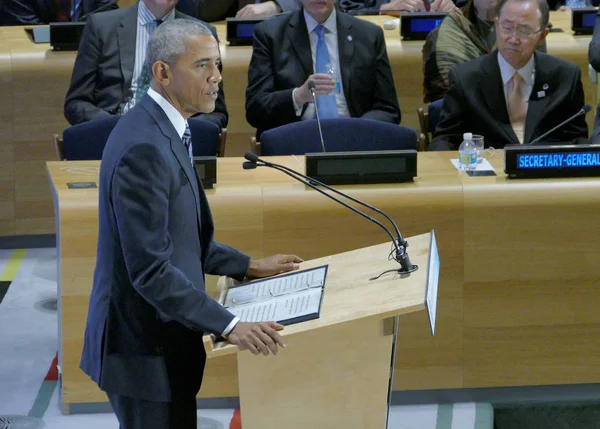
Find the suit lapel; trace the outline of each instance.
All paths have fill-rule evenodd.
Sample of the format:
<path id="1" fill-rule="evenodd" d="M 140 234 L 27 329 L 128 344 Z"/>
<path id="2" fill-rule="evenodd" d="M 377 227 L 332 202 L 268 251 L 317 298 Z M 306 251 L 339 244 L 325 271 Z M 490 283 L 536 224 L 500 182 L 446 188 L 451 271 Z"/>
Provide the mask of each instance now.
<path id="1" fill-rule="evenodd" d="M 531 141 L 539 123 L 553 94 L 554 86 L 551 81 L 552 73 L 544 64 L 543 57 L 536 52 L 534 57 L 535 65 L 535 80 L 529 100 L 525 127 L 524 142 Z"/>
<path id="2" fill-rule="evenodd" d="M 131 84 L 133 75 L 133 71 L 135 63 L 135 58 L 137 34 L 137 25 L 138 9 L 137 5 L 132 6 L 119 25 L 117 37 L 119 50 L 119 60 L 124 84 L 123 93 L 128 94 Z"/>
<path id="3" fill-rule="evenodd" d="M 351 80 L 352 60 L 354 52 L 354 45 L 352 33 L 352 22 L 345 14 L 337 12 L 338 47 L 340 68 L 343 89 L 346 100 L 351 100 Z M 349 109 L 352 103 L 348 103 Z"/>
<path id="4" fill-rule="evenodd" d="M 295 12 L 295 16 L 290 19 L 286 32 L 292 47 L 299 59 L 305 72 L 304 80 L 313 73 L 314 68 L 313 67 L 312 54 L 310 46 L 310 42 L 308 33 L 302 10 Z"/>
<path id="5" fill-rule="evenodd" d="M 479 84 L 479 88 L 481 97 L 487 103 L 488 109 L 496 119 L 496 122 L 507 137 L 507 139 L 511 141 L 515 144 L 518 144 L 518 139 L 511 125 L 508 113 L 503 83 L 497 56 L 499 52 L 495 51 L 493 55 L 486 56 L 484 61 L 482 61 L 482 68 L 484 72 L 483 80 Z"/>
<path id="6" fill-rule="evenodd" d="M 198 215 L 198 221 L 200 224 L 200 210 L 199 187 L 194 168 L 191 163 L 189 156 L 181 139 L 177 133 L 171 122 L 162 109 L 150 96 L 146 95 L 140 100 L 139 104 L 143 106 L 150 114 L 154 119 L 164 136 L 170 140 L 170 148 L 186 176 L 192 188 L 196 207 Z"/>

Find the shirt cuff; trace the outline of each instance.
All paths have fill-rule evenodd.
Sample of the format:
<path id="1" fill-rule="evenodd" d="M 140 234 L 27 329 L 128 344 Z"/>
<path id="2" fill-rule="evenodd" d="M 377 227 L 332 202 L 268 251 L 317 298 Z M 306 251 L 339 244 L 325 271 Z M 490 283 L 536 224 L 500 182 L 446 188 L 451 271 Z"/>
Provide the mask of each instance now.
<path id="1" fill-rule="evenodd" d="M 234 317 L 234 318 L 225 329 L 222 334 L 221 336 L 224 338 L 234 329 L 238 322 L 240 322 L 240 318 L 238 317 Z"/>
<path id="2" fill-rule="evenodd" d="M 296 116 L 301 116 L 303 106 L 299 106 L 296 100 L 296 99 L 295 95 L 298 88 L 295 88 L 292 93 L 292 97 Z"/>

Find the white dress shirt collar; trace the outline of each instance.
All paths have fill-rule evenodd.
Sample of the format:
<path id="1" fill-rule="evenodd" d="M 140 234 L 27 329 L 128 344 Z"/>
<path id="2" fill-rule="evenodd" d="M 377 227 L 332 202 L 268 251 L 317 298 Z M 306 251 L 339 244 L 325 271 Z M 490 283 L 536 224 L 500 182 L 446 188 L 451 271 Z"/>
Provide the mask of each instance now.
<path id="1" fill-rule="evenodd" d="M 175 9 L 171 10 L 168 14 L 161 18 L 155 17 L 145 5 L 143 0 L 140 0 L 138 4 L 138 23 L 141 25 L 146 25 L 154 22 L 158 19 L 164 22 L 174 19 L 175 15 Z"/>
<path id="2" fill-rule="evenodd" d="M 163 110 L 174 127 L 178 135 L 182 138 L 186 128 L 186 121 L 177 109 L 168 101 L 160 94 L 151 87 L 148 90 L 148 94 Z"/>
<path id="3" fill-rule="evenodd" d="M 525 83 L 528 87 L 533 87 L 534 82 L 535 64 L 534 55 L 532 55 L 530 59 L 525 66 L 518 70 L 517 70 L 507 62 L 498 51 L 498 61 L 502 78 L 503 86 L 506 86 L 509 81 L 511 80 L 515 73 L 519 73 Z"/>
<path id="4" fill-rule="evenodd" d="M 335 7 L 332 12 L 325 22 L 321 25 L 330 33 L 337 35 L 337 28 L 336 11 Z M 310 34 L 314 31 L 315 27 L 319 25 L 317 21 L 304 10 L 303 10 L 305 21 L 307 26 L 308 34 Z"/>

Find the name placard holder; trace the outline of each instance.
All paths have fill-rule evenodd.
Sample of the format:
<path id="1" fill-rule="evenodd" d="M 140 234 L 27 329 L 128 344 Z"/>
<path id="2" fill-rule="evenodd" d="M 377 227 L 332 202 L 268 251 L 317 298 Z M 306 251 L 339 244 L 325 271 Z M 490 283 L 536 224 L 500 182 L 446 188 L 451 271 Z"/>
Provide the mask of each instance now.
<path id="1" fill-rule="evenodd" d="M 505 147 L 505 172 L 509 178 L 545 178 L 568 177 L 600 177 L 600 145 L 548 145 L 544 146 L 512 145 Z"/>

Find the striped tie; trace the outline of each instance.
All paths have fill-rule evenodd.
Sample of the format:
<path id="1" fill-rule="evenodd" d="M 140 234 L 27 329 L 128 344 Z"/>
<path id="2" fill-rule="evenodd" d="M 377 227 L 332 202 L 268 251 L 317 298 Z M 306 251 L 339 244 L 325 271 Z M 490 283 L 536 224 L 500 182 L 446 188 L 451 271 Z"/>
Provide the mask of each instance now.
<path id="1" fill-rule="evenodd" d="M 138 79 L 136 92 L 134 98 L 135 103 L 136 105 L 147 92 L 150 85 L 152 72 L 150 68 L 145 61 L 142 70 Z M 151 29 L 151 33 L 164 22 L 159 19 L 154 21 L 154 28 Z"/>
<path id="2" fill-rule="evenodd" d="M 188 156 L 193 166 L 193 154 L 192 141 L 191 132 L 189 126 L 189 125 L 186 120 L 186 126 L 182 139 L 185 148 L 188 153 Z"/>

